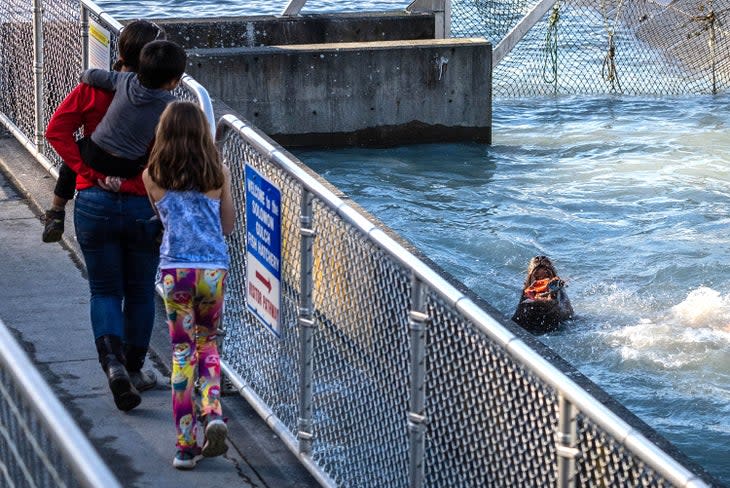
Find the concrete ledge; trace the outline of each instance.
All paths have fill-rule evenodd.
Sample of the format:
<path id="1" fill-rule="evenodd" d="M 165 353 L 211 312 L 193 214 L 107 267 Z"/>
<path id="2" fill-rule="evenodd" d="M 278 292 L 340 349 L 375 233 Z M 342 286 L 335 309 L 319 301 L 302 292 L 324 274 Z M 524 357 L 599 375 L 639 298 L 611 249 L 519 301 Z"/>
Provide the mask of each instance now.
<path id="1" fill-rule="evenodd" d="M 435 35 L 435 18 L 433 13 L 423 13 L 409 14 L 402 11 L 393 12 L 339 13 L 308 15 L 301 15 L 294 17 L 262 16 L 236 17 L 224 17 L 212 19 L 160 19 L 154 21 L 166 30 L 169 39 L 178 43 L 187 49 L 204 48 L 255 47 L 275 45 L 308 44 L 360 41 L 378 41 L 402 39 L 433 39 Z"/>
<path id="2" fill-rule="evenodd" d="M 284 146 L 338 146 L 343 145 L 384 146 L 421 142 L 444 142 L 463 141 L 489 143 L 491 139 L 491 45 L 482 38 L 466 38 L 292 45 L 251 48 L 195 49 L 189 51 L 188 73 L 205 86 L 213 97 L 222 100 Z"/>

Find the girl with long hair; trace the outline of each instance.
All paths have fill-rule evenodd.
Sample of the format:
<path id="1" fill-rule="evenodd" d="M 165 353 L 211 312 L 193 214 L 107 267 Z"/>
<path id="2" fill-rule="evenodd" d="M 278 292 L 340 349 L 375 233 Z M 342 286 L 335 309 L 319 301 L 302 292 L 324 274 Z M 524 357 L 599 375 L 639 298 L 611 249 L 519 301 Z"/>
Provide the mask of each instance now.
<path id="1" fill-rule="evenodd" d="M 164 292 L 163 296 L 172 346 L 172 404 L 177 436 L 177 451 L 172 465 L 179 469 L 193 469 L 200 458 L 217 456 L 226 452 L 227 427 L 223 419 L 220 401 L 220 367 L 216 336 L 221 321 L 229 257 L 224 235 L 232 233 L 235 219 L 231 193 L 230 172 L 221 161 L 204 114 L 198 106 L 189 102 L 178 101 L 166 106 L 157 128 L 155 142 L 143 180 L 151 202 L 159 216 L 164 229 L 160 251 L 160 267 Z M 197 441 L 199 417 L 204 424 L 204 443 L 201 451 Z M 196 384 L 200 395 L 198 412 Z"/>

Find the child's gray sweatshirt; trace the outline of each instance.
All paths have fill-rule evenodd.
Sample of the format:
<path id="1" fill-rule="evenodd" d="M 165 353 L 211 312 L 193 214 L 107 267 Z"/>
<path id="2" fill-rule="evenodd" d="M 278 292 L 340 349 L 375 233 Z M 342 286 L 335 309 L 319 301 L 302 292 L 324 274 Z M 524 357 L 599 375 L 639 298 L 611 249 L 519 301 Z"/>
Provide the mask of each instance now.
<path id="1" fill-rule="evenodd" d="M 146 154 L 155 134 L 155 130 L 161 114 L 167 104 L 176 99 L 168 90 L 145 88 L 140 82 L 135 72 L 119 72 L 96 69 L 91 69 L 83 72 L 81 76 L 81 82 L 107 90 L 115 91 L 113 99 L 105 115 L 91 136 L 92 141 L 104 150 L 112 155 L 126 159 L 135 160 Z"/>

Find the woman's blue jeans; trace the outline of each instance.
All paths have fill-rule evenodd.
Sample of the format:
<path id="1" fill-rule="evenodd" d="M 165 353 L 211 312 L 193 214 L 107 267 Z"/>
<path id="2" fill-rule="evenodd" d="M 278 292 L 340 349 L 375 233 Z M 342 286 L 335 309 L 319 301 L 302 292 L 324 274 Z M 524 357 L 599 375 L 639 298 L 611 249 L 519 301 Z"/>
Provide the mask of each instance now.
<path id="1" fill-rule="evenodd" d="M 85 259 L 91 295 L 90 306 L 92 327 L 95 339 L 105 335 L 119 336 L 126 344 L 148 348 L 155 314 L 155 278 L 159 260 L 159 245 L 156 236 L 160 228 L 158 222 L 150 220 L 155 214 L 147 197 L 120 193 L 108 192 L 97 187 L 78 191 L 74 214 L 74 222 L 78 241 Z"/>

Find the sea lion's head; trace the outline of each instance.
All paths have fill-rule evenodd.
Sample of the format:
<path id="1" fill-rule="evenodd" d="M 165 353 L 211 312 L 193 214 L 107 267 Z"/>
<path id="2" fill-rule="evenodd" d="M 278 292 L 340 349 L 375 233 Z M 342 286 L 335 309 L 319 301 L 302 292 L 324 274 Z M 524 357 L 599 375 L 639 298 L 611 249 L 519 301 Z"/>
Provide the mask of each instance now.
<path id="1" fill-rule="evenodd" d="M 535 281 L 540 279 L 551 278 L 558 276 L 557 272 L 551 260 L 546 256 L 535 256 L 530 260 L 527 271 L 527 275 L 525 283 L 525 287 L 530 286 Z"/>

